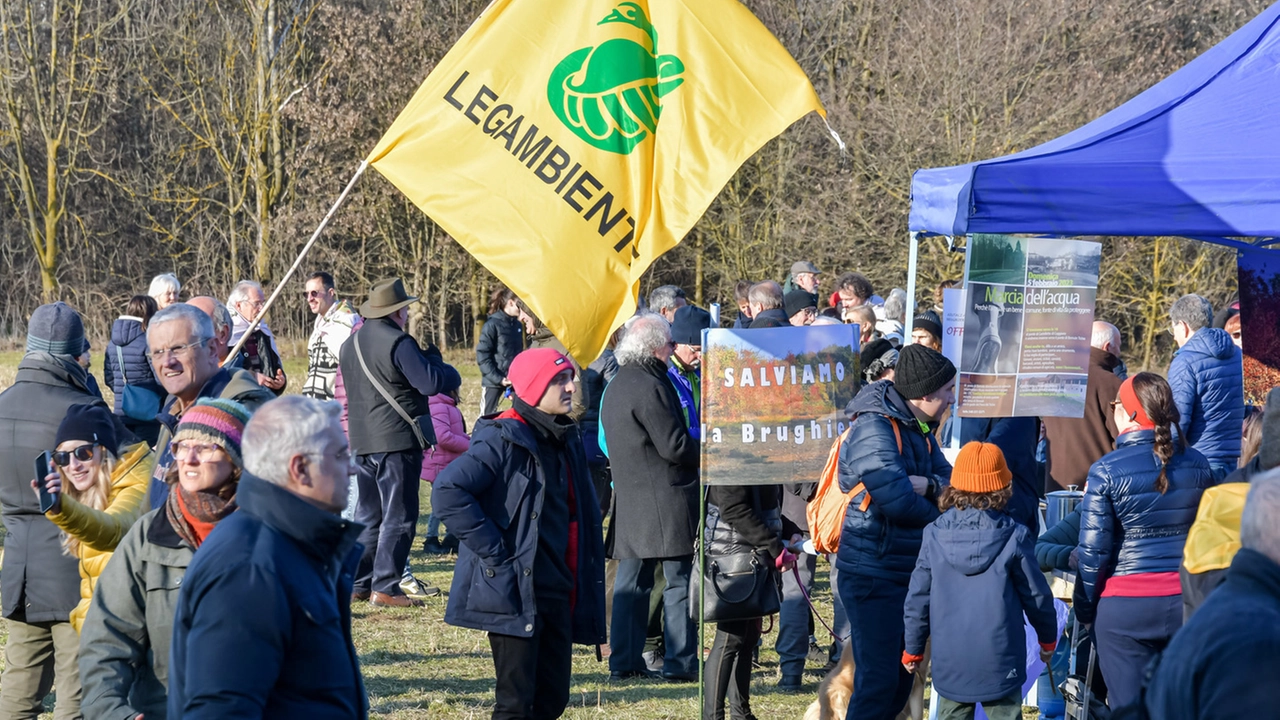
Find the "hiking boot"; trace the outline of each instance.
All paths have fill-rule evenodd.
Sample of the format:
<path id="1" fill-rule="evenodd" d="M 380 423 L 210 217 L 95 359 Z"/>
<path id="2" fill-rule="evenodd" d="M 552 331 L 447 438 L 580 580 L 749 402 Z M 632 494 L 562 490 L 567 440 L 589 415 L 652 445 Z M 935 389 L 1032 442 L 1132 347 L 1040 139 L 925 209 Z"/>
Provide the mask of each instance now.
<path id="1" fill-rule="evenodd" d="M 459 548 L 459 540 L 453 535 L 447 532 L 445 536 L 440 542 L 441 546 L 448 552 L 457 553 Z"/>
<path id="2" fill-rule="evenodd" d="M 423 550 L 426 554 L 439 555 L 448 554 L 449 550 L 443 546 L 439 538 L 433 537 L 424 539 Z"/>
<path id="3" fill-rule="evenodd" d="M 777 688 L 781 691 L 786 692 L 800 692 L 802 689 L 802 675 L 791 675 L 783 674 L 777 684 Z"/>

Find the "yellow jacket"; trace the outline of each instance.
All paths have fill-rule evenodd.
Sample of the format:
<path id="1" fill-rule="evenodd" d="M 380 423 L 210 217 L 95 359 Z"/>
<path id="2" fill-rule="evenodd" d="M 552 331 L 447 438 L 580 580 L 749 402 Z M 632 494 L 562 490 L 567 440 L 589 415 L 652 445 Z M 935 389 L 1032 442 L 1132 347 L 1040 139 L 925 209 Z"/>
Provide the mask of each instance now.
<path id="1" fill-rule="evenodd" d="M 1219 485 L 1203 492 L 1196 519 L 1190 529 L 1184 549 L 1184 566 L 1189 573 L 1196 574 L 1228 568 L 1241 546 L 1240 538 L 1242 514 L 1250 484 L 1246 482 L 1233 482 Z"/>
<path id="2" fill-rule="evenodd" d="M 145 443 L 139 443 L 126 450 L 115 466 L 106 510 L 93 510 L 64 494 L 61 503 L 61 513 L 55 514 L 51 511 L 45 515 L 64 532 L 80 539 L 79 566 L 81 578 L 81 600 L 70 616 L 71 625 L 79 632 L 89 605 L 99 575 L 105 567 L 117 545 L 141 514 L 157 458 Z"/>

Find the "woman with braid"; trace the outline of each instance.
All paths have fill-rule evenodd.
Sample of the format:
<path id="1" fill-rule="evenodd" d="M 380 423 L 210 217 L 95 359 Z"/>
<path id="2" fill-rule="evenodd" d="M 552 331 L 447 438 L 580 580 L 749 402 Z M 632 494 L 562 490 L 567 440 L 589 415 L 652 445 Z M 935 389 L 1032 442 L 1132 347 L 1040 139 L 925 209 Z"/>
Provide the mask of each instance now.
<path id="1" fill-rule="evenodd" d="M 182 578 L 196 551 L 215 526 L 237 509 L 235 498 L 242 467 L 240 445 L 249 410 L 233 400 L 205 398 L 186 410 L 175 430 L 170 447 L 174 461 L 166 477 L 169 488 L 164 504 L 142 517 L 121 540 L 110 563 L 101 574 L 81 632 L 80 670 L 82 686 L 82 708 L 85 718 L 108 718 L 162 720 L 166 717 L 168 667 L 174 615 Z"/>
<path id="2" fill-rule="evenodd" d="M 1079 551 L 1079 572 L 1085 600 L 1077 611 L 1084 618 L 1096 611 L 1094 632 L 1099 660 L 1112 708 L 1127 706 L 1138 699 L 1144 670 L 1152 656 L 1163 650 L 1182 623 L 1181 588 L 1178 572 L 1188 531 L 1195 518 L 1202 493 L 1214 480 L 1207 459 L 1172 433 L 1180 418 L 1169 383 L 1161 376 L 1143 372 L 1124 381 L 1112 406 L 1119 434 L 1115 450 L 1094 463 L 1089 472 L 1083 501 Z"/>

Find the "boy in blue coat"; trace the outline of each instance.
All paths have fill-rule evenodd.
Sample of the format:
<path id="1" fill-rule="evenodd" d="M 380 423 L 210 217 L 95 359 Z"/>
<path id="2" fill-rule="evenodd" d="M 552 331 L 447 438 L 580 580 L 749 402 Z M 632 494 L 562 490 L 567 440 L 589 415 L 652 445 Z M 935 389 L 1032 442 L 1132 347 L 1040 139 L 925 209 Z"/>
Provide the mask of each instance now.
<path id="1" fill-rule="evenodd" d="M 926 529 L 905 606 L 905 649 L 902 661 L 909 673 L 922 661 L 926 640 L 932 635 L 932 674 L 939 701 L 939 720 L 972 719 L 980 702 L 990 720 L 1018 720 L 1021 716 L 1021 696 L 1026 674 L 1024 613 L 1037 633 L 1042 658 L 1048 658 L 1057 643 L 1056 615 L 1049 587 L 1035 560 L 1035 537 L 1005 512 L 1011 493 L 1011 475 L 999 446 L 971 441 L 961 451 L 953 468 L 950 487 L 944 489 L 938 503 L 943 514 Z"/>

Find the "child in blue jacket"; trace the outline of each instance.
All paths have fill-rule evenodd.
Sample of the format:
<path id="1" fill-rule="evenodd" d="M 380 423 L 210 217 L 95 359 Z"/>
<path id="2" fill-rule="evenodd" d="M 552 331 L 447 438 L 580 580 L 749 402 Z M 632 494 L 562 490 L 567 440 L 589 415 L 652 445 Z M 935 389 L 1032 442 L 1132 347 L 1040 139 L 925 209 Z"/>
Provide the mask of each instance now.
<path id="1" fill-rule="evenodd" d="M 972 719 L 979 703 L 991 720 L 1020 720 L 1022 694 L 1026 671 L 1024 613 L 1036 632 L 1043 658 L 1047 658 L 1055 648 L 1058 631 L 1051 592 L 1035 558 L 1035 537 L 1005 512 L 1011 493 L 1011 475 L 1000 448 L 992 444 L 972 442 L 963 447 L 952 470 L 951 483 L 938 500 L 943 514 L 926 529 L 905 606 L 905 649 L 902 662 L 911 673 L 922 659 L 926 642 L 932 635 L 932 674 L 939 701 L 939 720 Z"/>

